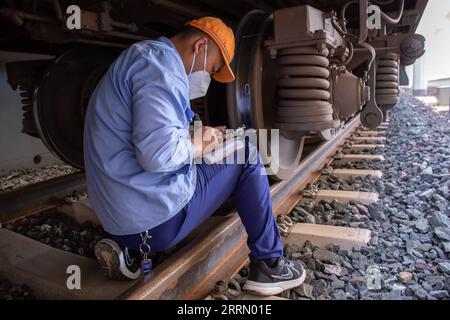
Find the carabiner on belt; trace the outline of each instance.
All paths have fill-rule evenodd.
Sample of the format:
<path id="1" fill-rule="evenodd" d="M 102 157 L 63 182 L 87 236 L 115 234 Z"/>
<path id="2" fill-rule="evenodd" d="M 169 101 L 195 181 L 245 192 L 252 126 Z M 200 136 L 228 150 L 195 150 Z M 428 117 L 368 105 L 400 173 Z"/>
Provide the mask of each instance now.
<path id="1" fill-rule="evenodd" d="M 152 267 L 152 260 L 147 256 L 149 255 L 151 251 L 151 247 L 150 246 L 147 242 L 147 240 L 151 238 L 147 230 L 146 232 L 139 234 L 141 235 L 141 239 L 142 241 L 139 248 L 143 258 L 141 265 L 142 269 L 143 272 L 146 273 L 150 272 Z"/>

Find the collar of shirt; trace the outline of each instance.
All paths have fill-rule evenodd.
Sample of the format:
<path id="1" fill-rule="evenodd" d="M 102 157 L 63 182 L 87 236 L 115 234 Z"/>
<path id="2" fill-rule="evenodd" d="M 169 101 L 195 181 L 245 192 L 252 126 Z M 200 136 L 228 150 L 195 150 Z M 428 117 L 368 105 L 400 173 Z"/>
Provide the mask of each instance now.
<path id="1" fill-rule="evenodd" d="M 169 38 L 162 36 L 158 38 L 157 41 L 161 42 L 169 46 L 175 50 L 178 54 L 180 58 L 180 60 L 182 60 L 175 46 L 172 41 Z M 189 120 L 189 122 L 192 122 L 192 120 L 195 114 L 189 105 L 187 105 L 184 111 L 186 115 Z"/>

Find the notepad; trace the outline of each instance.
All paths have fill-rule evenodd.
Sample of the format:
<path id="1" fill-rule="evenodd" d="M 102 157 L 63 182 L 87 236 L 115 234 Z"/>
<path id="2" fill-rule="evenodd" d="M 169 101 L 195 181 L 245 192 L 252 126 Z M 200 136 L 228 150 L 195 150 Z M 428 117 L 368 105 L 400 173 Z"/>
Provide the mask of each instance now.
<path id="1" fill-rule="evenodd" d="M 229 139 L 231 140 L 226 140 L 223 144 L 223 146 L 215 150 L 208 154 L 203 156 L 203 158 L 207 164 L 215 164 L 219 162 L 231 154 L 243 148 L 244 144 L 243 140 L 239 139 Z"/>

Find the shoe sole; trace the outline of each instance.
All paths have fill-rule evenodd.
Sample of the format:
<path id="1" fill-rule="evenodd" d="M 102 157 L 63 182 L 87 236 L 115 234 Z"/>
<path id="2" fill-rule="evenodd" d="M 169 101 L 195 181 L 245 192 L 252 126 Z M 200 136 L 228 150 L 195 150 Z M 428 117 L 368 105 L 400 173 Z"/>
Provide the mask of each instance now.
<path id="1" fill-rule="evenodd" d="M 123 270 L 125 262 L 123 260 L 123 256 L 121 256 L 121 250 L 114 242 L 104 239 L 97 243 L 95 247 L 95 255 L 105 273 L 106 276 L 110 279 L 118 281 L 128 281 L 138 279 L 140 272 L 133 273 L 128 270 Z"/>
<path id="2" fill-rule="evenodd" d="M 286 281 L 279 282 L 275 283 L 264 283 L 256 282 L 249 280 L 247 280 L 243 288 L 247 292 L 255 295 L 262 296 L 270 296 L 277 295 L 285 291 L 298 287 L 304 283 L 306 277 L 306 273 L 307 272 L 303 271 L 302 275 L 297 279 Z"/>

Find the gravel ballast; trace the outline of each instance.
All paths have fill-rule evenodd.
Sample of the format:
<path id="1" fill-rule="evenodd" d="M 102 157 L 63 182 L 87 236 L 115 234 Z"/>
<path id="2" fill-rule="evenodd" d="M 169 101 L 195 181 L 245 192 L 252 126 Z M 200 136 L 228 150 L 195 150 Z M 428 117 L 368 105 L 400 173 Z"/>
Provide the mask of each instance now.
<path id="1" fill-rule="evenodd" d="M 32 294 L 29 288 L 25 285 L 19 285 L 11 283 L 9 280 L 0 278 L 0 300 L 34 300 L 35 298 Z"/>
<path id="2" fill-rule="evenodd" d="M 0 177 L 0 193 L 12 190 L 32 184 L 48 180 L 67 175 L 78 172 L 79 170 L 69 165 L 61 164 L 57 165 L 47 166 L 40 169 L 20 169 L 12 171 L 7 174 Z"/>
<path id="3" fill-rule="evenodd" d="M 371 229 L 372 237 L 367 246 L 349 251 L 336 246 L 318 248 L 308 241 L 303 247 L 287 246 L 285 250 L 288 257 L 302 261 L 307 271 L 305 285 L 281 295 L 290 299 L 385 300 L 450 300 L 450 117 L 445 113 L 440 115 L 410 96 L 402 94 L 401 101 L 390 113 L 390 123 L 386 133 L 385 147 L 376 153 L 385 156 L 385 161 L 362 161 L 344 164 L 332 164 L 332 168 L 365 169 L 383 170 L 382 179 L 370 177 L 353 179 L 348 183 L 331 176 L 325 177 L 317 185 L 319 189 L 371 191 L 379 193 L 380 200 L 377 204 L 365 205 L 354 202 L 344 205 L 331 200 L 314 203 L 311 199 L 296 207 L 289 216 L 296 222 L 301 222 Z"/>
<path id="4" fill-rule="evenodd" d="M 95 259 L 94 248 L 95 244 L 100 240 L 105 237 L 105 233 L 101 227 L 91 223 L 87 222 L 80 224 L 74 219 L 64 214 L 60 213 L 56 210 L 50 210 L 50 211 L 19 220 L 13 223 L 8 224 L 4 227 L 13 231 L 43 243 L 62 250 Z"/>

